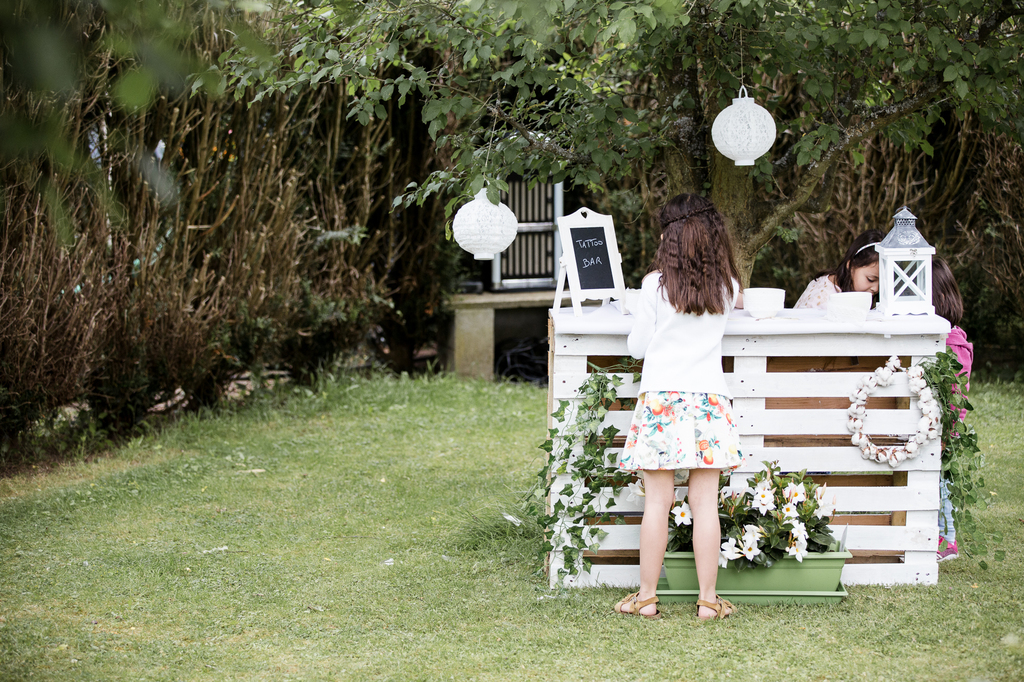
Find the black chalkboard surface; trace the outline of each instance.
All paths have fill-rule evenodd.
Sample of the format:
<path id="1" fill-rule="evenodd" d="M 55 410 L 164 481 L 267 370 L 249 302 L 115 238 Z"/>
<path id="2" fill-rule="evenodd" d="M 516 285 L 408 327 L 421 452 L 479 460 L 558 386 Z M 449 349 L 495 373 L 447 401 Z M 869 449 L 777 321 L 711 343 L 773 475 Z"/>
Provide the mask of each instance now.
<path id="1" fill-rule="evenodd" d="M 584 290 L 605 289 L 610 289 L 615 287 L 612 264 L 606 239 L 605 229 L 601 227 L 582 227 L 570 229 L 574 257 L 580 282 L 580 288 Z"/>

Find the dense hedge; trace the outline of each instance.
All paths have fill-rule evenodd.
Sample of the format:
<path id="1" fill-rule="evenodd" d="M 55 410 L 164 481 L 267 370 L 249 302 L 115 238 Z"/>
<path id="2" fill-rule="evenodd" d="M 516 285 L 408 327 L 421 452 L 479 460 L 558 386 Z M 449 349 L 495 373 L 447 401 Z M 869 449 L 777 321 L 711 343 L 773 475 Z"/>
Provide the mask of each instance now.
<path id="1" fill-rule="evenodd" d="M 127 110 L 114 95 L 116 77 L 135 64 L 110 50 L 108 14 L 86 2 L 60 19 L 86 39 L 79 85 L 71 97 L 42 93 L 23 86 L 9 68 L 4 69 L 3 121 L 20 119 L 39 129 L 51 125 L 83 164 L 57 159 L 53 147 L 0 157 L 0 440 L 9 442 L 34 422 L 75 401 L 105 428 L 119 430 L 135 424 L 156 404 L 172 400 L 193 407 L 217 403 L 227 383 L 245 369 L 286 368 L 301 380 L 370 339 L 388 352 L 382 358 L 398 369 L 409 369 L 415 350 L 433 338 L 443 302 L 455 285 L 450 262 L 454 246 L 445 240 L 441 198 L 392 214 L 390 199 L 438 164 L 414 99 L 390 106 L 387 119 L 361 125 L 347 118 L 346 84 L 329 84 L 294 95 L 273 95 L 253 104 L 199 94 L 162 92 L 146 110 Z M 190 50 L 212 60 L 223 47 L 224 17 L 208 13 L 195 15 Z M 0 40 L 5 66 L 10 55 Z"/>

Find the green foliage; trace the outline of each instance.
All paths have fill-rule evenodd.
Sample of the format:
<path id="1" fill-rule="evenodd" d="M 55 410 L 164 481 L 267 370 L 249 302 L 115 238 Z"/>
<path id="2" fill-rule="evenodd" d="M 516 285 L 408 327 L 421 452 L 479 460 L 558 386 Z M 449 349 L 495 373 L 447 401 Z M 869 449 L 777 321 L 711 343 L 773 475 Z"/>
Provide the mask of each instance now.
<path id="1" fill-rule="evenodd" d="M 614 497 L 632 478 L 632 473 L 619 471 L 607 450 L 618 430 L 610 425 L 601 431 L 600 426 L 610 407 L 617 399 L 616 387 L 623 383 L 613 372 L 626 368 L 625 364 L 590 373 L 580 388 L 578 402 L 560 401 L 558 409 L 552 415 L 555 421 L 566 425 L 559 436 L 559 429 L 551 429 L 548 440 L 540 447 L 549 455 L 538 475 L 539 480 L 526 511 L 545 532 L 546 541 L 539 550 L 541 561 L 549 551 L 560 552 L 565 561 L 559 576 L 574 575 L 591 567 L 583 552 L 596 550 L 602 533 L 591 521 L 607 522 L 611 518 L 608 512 L 598 512 L 597 503 L 601 500 L 608 509 L 615 505 Z M 557 476 L 569 474 L 571 480 L 558 488 Z"/>
<path id="2" fill-rule="evenodd" d="M 281 89 L 304 89 L 328 80 L 345 83 L 353 99 L 347 116 L 364 124 L 387 115 L 386 103 L 419 94 L 428 135 L 451 154 L 452 167 L 435 172 L 427 182 L 410 186 L 399 204 L 408 206 L 435 192 L 467 197 L 484 184 L 495 186 L 511 175 L 596 189 L 602 182 L 656 166 L 668 179 L 670 192 L 710 190 L 709 194 L 726 213 L 742 245 L 752 244 L 751 257 L 787 216 L 807 205 L 811 211 L 827 205 L 831 183 L 821 183 L 850 152 L 861 154 L 862 140 L 882 129 L 905 145 L 930 151 L 925 137 L 945 106 L 957 115 L 975 110 L 988 128 L 1020 137 L 1023 110 L 1016 93 L 1023 71 L 1018 13 L 1009 5 L 956 0 L 909 6 L 893 0 L 801 3 L 772 0 L 696 2 L 572 0 L 433 3 L 369 1 L 313 9 L 282 1 L 273 14 L 295 32 L 268 53 L 239 46 L 219 63 L 219 72 L 236 96 L 249 98 L 247 88 L 257 88 L 256 99 Z M 743 83 L 772 111 L 781 132 L 769 165 L 760 163 L 752 174 L 725 161 L 710 146 L 710 123 Z M 754 206 L 759 189 L 796 183 L 797 190 Z M 440 51 L 449 56 L 441 63 L 426 64 L 423 57 Z"/>
<path id="3" fill-rule="evenodd" d="M 754 540 L 750 545 L 757 550 L 753 557 L 737 556 L 731 559 L 732 565 L 740 570 L 761 567 L 767 568 L 788 555 L 798 552 L 826 552 L 834 548 L 836 542 L 828 526 L 833 508 L 825 498 L 825 487 L 818 485 L 808 478 L 805 471 L 782 475 L 777 462 L 764 461 L 765 469 L 758 471 L 744 488 L 737 490 L 728 487 L 729 477 L 723 475 L 719 514 L 723 540 L 727 543 L 732 541 L 737 550 L 742 550 L 750 537 Z M 680 523 L 677 519 L 670 534 L 668 551 L 692 551 L 692 526 L 688 521 Z M 764 513 L 754 504 L 755 495 L 763 489 L 769 493 Z M 687 496 L 678 506 L 689 505 Z M 787 506 L 793 510 L 786 514 Z"/>
<path id="4" fill-rule="evenodd" d="M 988 533 L 978 525 L 971 510 L 987 507 L 991 501 L 982 473 L 986 460 L 978 445 L 978 435 L 973 427 L 963 420 L 974 409 L 967 397 L 968 377 L 963 374 L 963 368 L 952 349 L 948 348 L 924 364 L 925 378 L 939 404 L 944 407 L 941 414 L 942 438 L 942 476 L 947 485 L 952 506 L 958 546 L 969 554 L 984 558 L 989 552 L 988 539 L 1001 544 L 1002 536 Z M 982 558 L 978 563 L 987 568 L 986 562 Z"/>

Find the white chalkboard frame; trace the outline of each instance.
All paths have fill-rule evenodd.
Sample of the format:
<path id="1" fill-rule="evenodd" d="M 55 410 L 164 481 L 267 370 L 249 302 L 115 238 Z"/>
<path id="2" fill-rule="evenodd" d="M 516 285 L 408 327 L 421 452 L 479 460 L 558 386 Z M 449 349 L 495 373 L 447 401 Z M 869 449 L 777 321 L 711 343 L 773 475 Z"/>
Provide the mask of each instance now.
<path id="1" fill-rule="evenodd" d="M 558 283 L 553 308 L 559 309 L 567 281 L 575 317 L 582 316 L 582 301 L 590 299 L 602 299 L 606 301 L 613 298 L 621 301 L 624 297 L 625 289 L 621 263 L 622 259 L 618 249 L 612 217 L 584 207 L 569 215 L 555 218 L 562 247 L 562 256 L 559 262 L 559 272 Z M 603 228 L 612 273 L 613 287 L 582 289 L 571 232 L 572 228 L 594 228 Z"/>

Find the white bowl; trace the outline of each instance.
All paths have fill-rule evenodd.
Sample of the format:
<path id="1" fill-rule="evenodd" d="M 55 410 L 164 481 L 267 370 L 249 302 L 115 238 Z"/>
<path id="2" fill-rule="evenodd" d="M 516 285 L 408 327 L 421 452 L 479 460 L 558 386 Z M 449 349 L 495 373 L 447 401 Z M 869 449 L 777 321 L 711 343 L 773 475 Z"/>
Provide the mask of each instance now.
<path id="1" fill-rule="evenodd" d="M 869 292 L 841 292 L 832 294 L 828 301 L 825 319 L 830 321 L 843 322 L 864 322 L 871 308 L 873 295 Z"/>
<path id="2" fill-rule="evenodd" d="M 748 288 L 743 290 L 743 301 L 744 309 L 748 311 L 753 318 L 760 319 L 772 318 L 784 308 L 785 296 L 785 290 L 776 288 Z"/>

